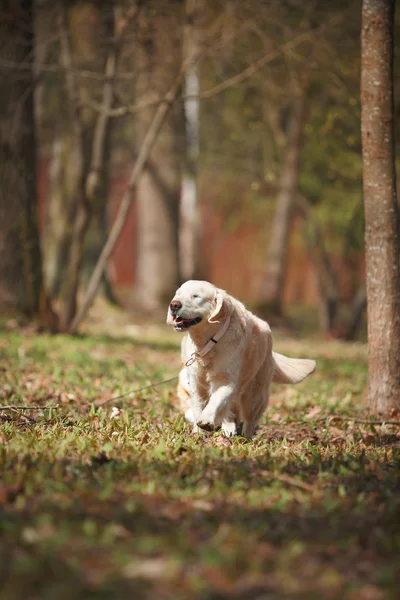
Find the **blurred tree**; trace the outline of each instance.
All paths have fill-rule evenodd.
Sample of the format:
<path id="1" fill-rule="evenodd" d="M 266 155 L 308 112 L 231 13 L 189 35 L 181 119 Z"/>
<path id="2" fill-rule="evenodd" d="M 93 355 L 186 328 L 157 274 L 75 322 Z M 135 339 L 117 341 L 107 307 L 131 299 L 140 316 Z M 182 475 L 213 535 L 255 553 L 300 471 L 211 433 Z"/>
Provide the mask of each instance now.
<path id="1" fill-rule="evenodd" d="M 350 340 L 355 339 L 359 329 L 366 304 L 366 296 L 364 280 L 360 282 L 353 293 L 347 315 L 343 316 L 343 301 L 340 294 L 337 268 L 336 270 L 332 254 L 327 249 L 324 233 L 316 217 L 316 213 L 311 204 L 300 192 L 296 197 L 295 208 L 303 218 L 302 231 L 308 253 L 315 270 L 319 294 L 319 318 L 321 331 L 334 337 Z M 363 227 L 363 221 L 360 217 L 360 211 L 364 210 L 361 202 L 356 206 L 344 235 L 343 254 L 349 261 L 354 252 L 353 245 L 355 245 L 357 254 L 361 253 L 361 246 L 359 245 L 357 228 Z"/>
<path id="2" fill-rule="evenodd" d="M 177 279 L 179 212 L 179 187 L 193 189 L 194 166 L 201 220 L 202 262 L 214 277 L 224 276 L 222 284 L 254 297 L 261 285 L 263 262 L 272 233 L 280 229 L 272 225 L 283 171 L 288 129 L 292 108 L 293 82 L 312 71 L 312 80 L 307 89 L 307 122 L 302 132 L 303 142 L 297 186 L 308 205 L 307 241 L 318 278 L 321 298 L 321 325 L 329 331 L 346 301 L 346 311 L 356 299 L 362 277 L 360 266 L 363 244 L 358 207 L 361 201 L 361 176 L 358 81 L 360 0 L 342 1 L 332 4 L 284 0 L 213 3 L 209 0 L 178 2 L 119 0 L 116 24 L 134 9 L 141 15 L 140 30 L 134 20 L 118 53 L 118 71 L 105 79 L 107 60 L 119 44 L 119 34 L 109 36 L 102 24 L 104 3 L 86 0 L 64 3 L 67 11 L 66 28 L 72 68 L 60 63 L 58 50 L 59 30 L 50 23 L 49 43 L 53 39 L 53 50 L 48 57 L 44 51 L 37 67 L 38 81 L 51 80 L 54 97 L 62 77 L 72 73 L 75 82 L 78 112 L 84 129 L 85 194 L 96 174 L 106 172 L 107 142 L 100 153 L 106 160 L 93 169 L 95 131 L 109 130 L 109 118 L 125 116 L 114 128 L 112 162 L 125 170 L 133 156 L 136 163 L 122 199 L 120 211 L 92 275 L 87 296 L 75 324 L 79 323 L 91 302 L 134 197 L 138 175 L 147 161 L 146 175 L 139 184 L 144 192 L 138 196 L 139 237 L 134 302 L 149 310 L 149 300 L 158 295 L 167 280 Z M 183 93 L 197 118 L 201 99 L 200 155 L 194 165 L 185 165 L 183 104 L 170 111 L 183 59 L 201 45 L 201 63 L 187 72 L 186 82 L 194 82 L 201 95 Z M 69 166 L 63 154 L 64 127 L 74 132 L 74 114 L 69 112 L 71 94 L 66 86 L 56 112 L 49 93 L 42 94 L 41 113 L 52 139 L 56 138 L 52 175 L 58 178 L 76 163 L 77 153 L 69 154 Z M 231 265 L 226 249 L 238 232 L 238 244 L 250 249 L 248 265 Z M 90 233 L 91 219 L 83 246 L 91 253 L 93 265 L 101 245 L 88 243 L 100 239 L 98 226 L 93 239 Z M 104 225 L 101 215 L 101 183 L 93 200 L 88 201 L 88 212 Z M 146 156 L 167 113 L 166 125 L 149 161 Z M 315 29 L 303 17 L 307 10 L 315 10 Z M 83 23 L 72 26 L 74 9 L 84 15 Z M 98 52 L 96 59 L 76 48 L 76 44 Z M 295 235 L 290 240 L 292 262 L 293 247 L 303 239 Z M 68 227 L 71 236 L 76 212 L 71 211 Z M 310 44 L 316 41 L 317 52 L 308 60 Z M 39 6 L 55 6 L 50 0 L 37 0 Z M 210 22 L 217 23 L 214 36 L 210 36 Z M 300 301 L 308 293 L 304 287 L 298 292 Z M 286 244 L 281 244 L 281 256 L 285 255 Z M 184 166 L 186 177 L 179 170 L 179 163 Z M 60 132 L 54 137 L 55 122 Z M 52 225 L 62 222 L 55 218 Z"/>
<path id="3" fill-rule="evenodd" d="M 259 228 L 260 222 L 265 222 L 265 246 L 274 242 L 276 261 L 268 261 L 280 277 L 260 277 L 260 290 L 273 282 L 285 281 L 287 247 L 294 242 L 281 231 L 292 233 L 292 209 L 296 194 L 282 204 L 276 203 L 289 155 L 287 139 L 297 83 L 297 91 L 306 90 L 307 121 L 303 123 L 296 185 L 307 198 L 332 263 L 341 250 L 340 237 L 346 232 L 356 204 L 360 202 L 361 174 L 359 152 L 359 140 L 357 88 L 357 37 L 359 33 L 359 1 L 348 3 L 341 1 L 330 6 L 318 2 L 306 3 L 291 0 L 287 2 L 270 2 L 267 7 L 258 3 L 234 3 L 235 30 L 232 57 L 225 56 L 223 48 L 215 48 L 204 70 L 201 96 L 207 99 L 202 104 L 202 156 L 200 173 L 203 195 L 211 198 L 216 211 L 222 216 L 222 227 L 213 236 L 223 240 L 233 231 L 242 229 L 245 224 Z M 266 317 L 270 316 L 261 293 L 255 305 Z M 321 318 L 330 301 L 325 296 L 321 304 Z M 207 88 L 214 83 L 210 90 L 224 92 L 211 99 Z M 218 81 L 221 70 L 225 80 L 215 84 L 211 75 Z M 340 271 L 341 277 L 347 267 L 343 259 Z M 250 268 L 259 272 L 260 266 L 258 262 Z M 284 225 L 283 229 L 275 224 L 275 218 Z M 206 250 L 215 246 L 209 239 Z M 360 240 L 357 257 L 363 248 Z M 263 239 L 258 254 L 263 252 Z M 324 317 L 324 328 L 329 320 Z M 282 209 L 275 212 L 275 206 Z"/>
<path id="4" fill-rule="evenodd" d="M 186 0 L 186 11 L 183 35 L 183 51 L 185 59 L 189 61 L 190 67 L 186 70 L 183 91 L 184 95 L 185 129 L 186 150 L 185 155 L 185 167 L 182 180 L 181 200 L 180 247 L 180 256 L 183 279 L 203 279 L 200 246 L 200 220 L 198 174 L 199 165 L 200 107 L 200 76 L 198 63 L 193 59 L 200 53 L 202 33 L 201 26 L 204 22 L 204 0 Z"/>
<path id="5" fill-rule="evenodd" d="M 148 127 L 143 132 L 143 138 L 135 159 L 127 187 L 121 199 L 117 214 L 100 256 L 93 271 L 84 299 L 71 324 L 70 330 L 75 331 L 86 315 L 94 299 L 109 258 L 125 224 L 130 207 L 141 177 L 145 169 L 150 169 L 153 176 L 158 172 L 152 168 L 150 155 L 165 122 L 179 94 L 186 70 L 190 67 L 190 62 L 196 58 L 192 57 L 184 60 L 177 72 L 176 76 L 169 81 L 169 85 L 163 90 L 163 94 L 155 97 L 147 96 L 144 100 L 133 106 L 122 106 L 105 112 L 100 105 L 100 111 L 112 116 L 120 116 L 128 113 L 148 110 L 155 106 L 152 116 L 148 121 Z M 150 307 L 150 303 L 142 309 L 154 310 L 156 306 Z M 153 254 L 157 255 L 158 249 L 153 247 Z M 156 179 L 157 184 L 163 183 L 157 178 Z M 177 241 L 176 246 L 176 254 L 178 254 L 177 245 Z"/>
<path id="6" fill-rule="evenodd" d="M 324 237 L 318 222 L 315 217 L 312 206 L 304 196 L 299 193 L 295 200 L 295 208 L 299 210 L 304 220 L 302 228 L 306 247 L 314 267 L 315 271 L 320 298 L 319 309 L 320 329 L 325 333 L 331 333 L 336 323 L 336 319 L 339 301 L 339 292 L 338 288 L 337 275 L 333 266 L 331 257 L 326 248 Z"/>
<path id="7" fill-rule="evenodd" d="M 361 54 L 361 78 L 363 177 L 365 217 L 366 265 L 367 283 L 368 315 L 369 376 L 368 383 L 368 406 L 372 412 L 387 415 L 393 410 L 399 410 L 400 386 L 400 245 L 399 214 L 397 203 L 394 140 L 393 55 L 393 39 L 395 0 L 363 0 L 362 9 Z"/>
<path id="8" fill-rule="evenodd" d="M 164 308 L 180 281 L 179 246 L 179 203 L 181 174 L 179 165 L 183 155 L 183 111 L 182 102 L 175 102 L 165 119 L 137 186 L 136 197 L 136 206 L 138 222 L 136 276 L 131 301 L 132 307 L 149 312 Z M 138 148 L 142 145 L 154 116 L 154 97 L 161 99 L 182 68 L 182 44 L 181 15 L 178 2 L 163 3 L 153 0 L 141 6 L 138 21 L 136 100 L 147 107 L 139 112 L 136 119 L 136 144 Z"/>
<path id="9" fill-rule="evenodd" d="M 113 7 L 106 2 L 96 3 L 91 1 L 67 3 L 61 0 L 56 5 L 60 44 L 59 49 L 59 61 L 63 70 L 65 87 L 59 112 L 53 147 L 45 241 L 47 283 L 52 295 L 60 295 L 62 329 L 68 330 L 77 308 L 77 295 L 85 252 L 90 266 L 97 257 L 106 236 L 107 166 L 110 119 L 107 113 L 112 104 L 112 91 L 113 79 L 116 68 L 116 53 L 113 40 L 114 32 Z M 88 100 L 100 99 L 104 111 L 97 113 L 88 106 Z M 99 73 L 100 77 L 96 80 L 79 75 L 83 69 Z M 85 238 L 89 229 L 90 239 Z"/>
<path id="10" fill-rule="evenodd" d="M 33 97 L 34 87 L 33 65 L 34 57 L 33 0 L 1 0 L 0 35 L 0 83 L 1 87 L 0 104 L 0 308 L 21 311 L 34 315 L 39 313 L 42 288 L 42 270 L 38 228 L 37 208 L 36 147 L 34 124 Z"/>
<path id="11" fill-rule="evenodd" d="M 363 216 L 361 170 L 361 145 L 359 123 L 360 110 L 359 101 L 359 60 L 360 2 L 353 2 L 344 7 L 335 7 L 341 14 L 340 27 L 330 26 L 320 43 L 318 51 L 318 66 L 315 73 L 309 121 L 305 129 L 304 143 L 299 187 L 301 192 L 296 203 L 304 217 L 303 238 L 313 265 L 319 292 L 319 321 L 321 331 L 335 337 L 350 339 L 357 334 L 365 306 L 362 292 L 364 281 L 362 266 L 363 240 Z"/>
<path id="12" fill-rule="evenodd" d="M 279 134 L 276 138 L 283 137 L 284 143 L 280 142 L 281 150 L 276 206 L 270 229 L 266 271 L 261 291 L 261 312 L 270 319 L 283 316 L 283 294 L 292 220 L 300 180 L 302 151 L 304 144 L 306 124 L 312 113 L 309 106 L 313 101 L 315 85 L 313 80 L 320 75 L 319 71 L 324 61 L 323 55 L 320 51 L 322 32 L 326 35 L 327 23 L 320 20 L 320 16 L 317 11 L 318 7 L 316 2 L 304 4 L 297 2 L 290 2 L 288 6 L 280 10 L 281 17 L 285 24 L 286 30 L 290 28 L 292 37 L 296 31 L 302 30 L 309 31 L 309 39 L 305 41 L 300 52 L 294 53 L 289 49 L 285 55 L 289 81 L 289 101 L 286 132 L 280 132 L 276 122 L 279 115 L 275 115 L 274 132 Z M 322 27 L 322 31 L 317 32 L 317 26 Z M 333 12 L 334 20 L 338 16 Z"/>
<path id="13" fill-rule="evenodd" d="M 268 252 L 266 273 L 261 294 L 261 311 L 269 317 L 282 315 L 282 296 L 287 252 L 289 244 L 289 232 L 294 203 L 298 185 L 303 132 L 305 121 L 305 110 L 307 99 L 307 90 L 303 88 L 295 91 L 288 124 L 287 139 L 282 159 L 279 187 L 275 212 L 271 227 L 270 242 Z"/>
<path id="14" fill-rule="evenodd" d="M 134 2 L 127 11 L 121 14 L 121 6 L 114 2 L 114 7 L 109 3 L 105 3 L 99 19 L 96 48 L 93 49 L 98 61 L 102 60 L 100 70 L 103 66 L 104 79 L 101 83 L 100 100 L 101 107 L 94 126 L 91 153 L 91 161 L 86 182 L 86 193 L 92 198 L 91 207 L 91 217 L 85 240 L 83 272 L 84 279 L 88 280 L 96 264 L 107 239 L 108 229 L 109 176 L 111 153 L 111 143 L 114 120 L 110 118 L 110 112 L 113 107 L 116 84 L 115 78 L 117 73 L 118 62 L 127 28 L 134 19 L 136 12 L 136 2 Z M 106 299 L 113 303 L 118 303 L 110 282 L 106 268 L 102 277 L 102 290 Z M 93 89 L 89 98 L 93 99 Z"/>

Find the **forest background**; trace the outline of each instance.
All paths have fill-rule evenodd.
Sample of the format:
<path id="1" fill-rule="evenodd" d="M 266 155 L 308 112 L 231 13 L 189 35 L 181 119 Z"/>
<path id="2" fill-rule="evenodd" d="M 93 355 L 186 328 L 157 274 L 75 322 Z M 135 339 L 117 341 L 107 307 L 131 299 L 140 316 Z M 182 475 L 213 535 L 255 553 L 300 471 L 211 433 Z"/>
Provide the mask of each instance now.
<path id="1" fill-rule="evenodd" d="M 358 333 L 365 304 L 361 141 L 360 136 L 360 2 L 216 2 L 53 2 L 39 0 L 34 13 L 12 14 L 12 36 L 3 36 L 0 65 L 3 82 L 14 80 L 16 114 L 3 113 L 3 127 L 21 128 L 21 138 L 32 154 L 17 167 L 31 169 L 27 204 L 38 207 L 41 255 L 32 265 L 35 218 L 26 219 L 32 231 L 22 245 L 20 233 L 14 236 L 16 249 L 6 271 L 12 274 L 22 263 L 24 273 L 32 267 L 31 281 L 43 278 L 46 294 L 47 322 L 57 306 L 57 327 L 70 332 L 78 327 L 78 289 L 83 296 L 121 204 L 130 203 L 101 278 L 101 288 L 107 298 L 133 310 L 159 315 L 182 279 L 205 278 L 236 295 L 269 320 L 302 306 L 300 321 L 312 322 L 329 335 L 351 339 Z M 2 277 L 1 303 L 27 308 L 38 302 L 21 283 L 16 286 Z M 140 152 L 147 152 L 146 136 L 159 115 L 162 121 L 142 173 Z M 16 184 L 15 159 L 9 155 L 3 163 L 3 189 Z M 2 208 L 6 221 L 11 223 L 16 202 Z M 28 100 L 34 89 L 34 103 Z"/>

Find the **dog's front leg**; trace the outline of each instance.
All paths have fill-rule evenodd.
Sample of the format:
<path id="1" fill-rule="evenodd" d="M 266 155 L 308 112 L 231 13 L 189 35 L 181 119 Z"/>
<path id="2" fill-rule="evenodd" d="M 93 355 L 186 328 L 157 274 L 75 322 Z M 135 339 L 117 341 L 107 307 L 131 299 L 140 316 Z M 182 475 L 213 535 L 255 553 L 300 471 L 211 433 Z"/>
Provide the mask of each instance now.
<path id="1" fill-rule="evenodd" d="M 191 409 L 193 420 L 193 433 L 198 433 L 198 421 L 205 405 L 206 401 L 202 397 L 195 393 L 191 394 Z"/>
<path id="2" fill-rule="evenodd" d="M 212 431 L 221 421 L 221 417 L 228 412 L 231 405 L 234 399 L 235 393 L 235 387 L 231 384 L 224 384 L 212 388 L 210 399 L 207 405 L 205 406 L 196 422 L 198 426 L 207 431 Z"/>
<path id="3" fill-rule="evenodd" d="M 191 373 L 190 382 L 190 392 L 191 410 L 192 416 L 191 420 L 193 424 L 193 433 L 198 433 L 198 427 L 197 422 L 203 410 L 207 403 L 208 397 L 208 393 L 207 386 L 204 374 L 199 371 L 195 377 Z"/>

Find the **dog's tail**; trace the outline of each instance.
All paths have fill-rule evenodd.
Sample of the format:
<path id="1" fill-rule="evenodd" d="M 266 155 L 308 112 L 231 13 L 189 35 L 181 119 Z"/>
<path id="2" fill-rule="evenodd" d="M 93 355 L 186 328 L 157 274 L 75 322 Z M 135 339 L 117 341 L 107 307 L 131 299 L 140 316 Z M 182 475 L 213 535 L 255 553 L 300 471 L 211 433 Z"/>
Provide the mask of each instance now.
<path id="1" fill-rule="evenodd" d="M 275 365 L 273 378 L 273 382 L 285 384 L 295 384 L 302 381 L 315 370 L 316 364 L 315 360 L 290 358 L 276 352 L 272 352 Z"/>

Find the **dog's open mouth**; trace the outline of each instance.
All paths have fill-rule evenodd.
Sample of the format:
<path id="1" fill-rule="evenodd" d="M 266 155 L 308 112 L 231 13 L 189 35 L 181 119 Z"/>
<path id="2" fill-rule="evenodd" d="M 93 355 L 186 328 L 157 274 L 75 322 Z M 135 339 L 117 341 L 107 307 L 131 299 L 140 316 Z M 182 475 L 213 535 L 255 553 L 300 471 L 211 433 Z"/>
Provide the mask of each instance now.
<path id="1" fill-rule="evenodd" d="M 188 329 L 192 326 L 198 324 L 202 319 L 201 317 L 197 317 L 193 319 L 184 319 L 181 317 L 177 315 L 173 315 L 174 327 L 175 331 L 183 331 Z"/>

